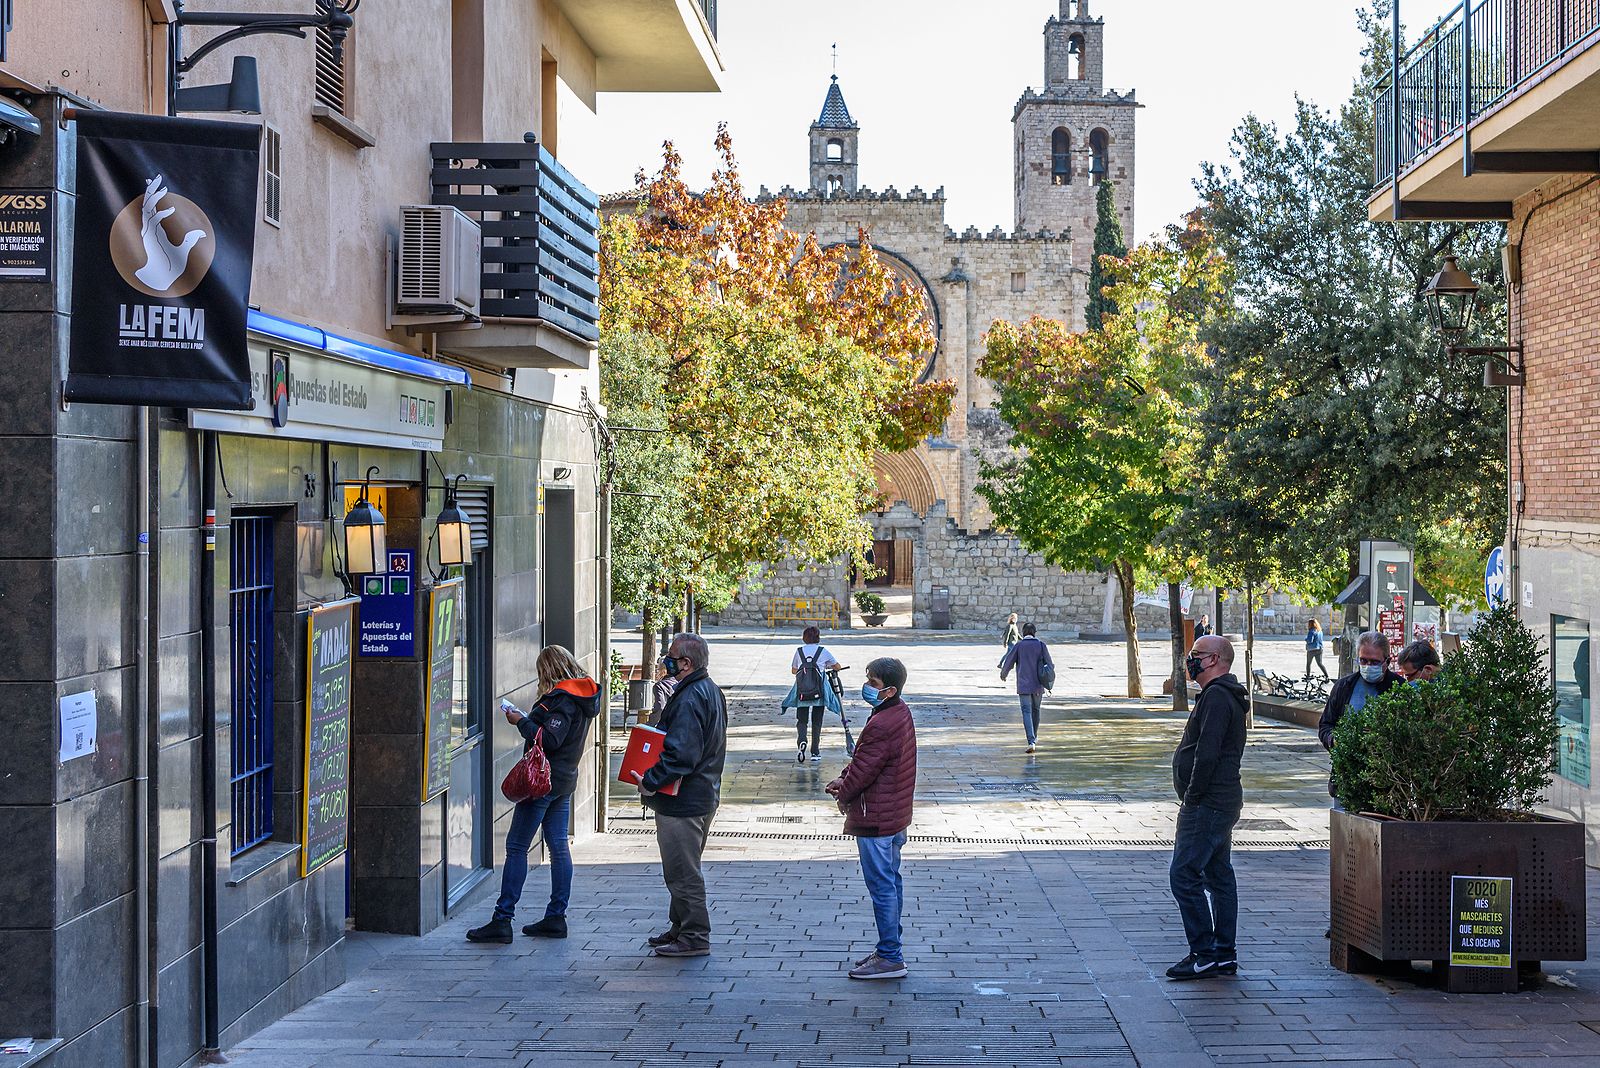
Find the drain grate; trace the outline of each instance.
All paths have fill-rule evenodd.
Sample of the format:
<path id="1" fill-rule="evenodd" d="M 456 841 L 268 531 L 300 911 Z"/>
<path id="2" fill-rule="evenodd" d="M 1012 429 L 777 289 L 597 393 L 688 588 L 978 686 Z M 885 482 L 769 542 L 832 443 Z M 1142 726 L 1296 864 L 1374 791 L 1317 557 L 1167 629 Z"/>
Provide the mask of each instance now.
<path id="1" fill-rule="evenodd" d="M 1131 848 L 1173 848 L 1173 839 L 1094 838 L 998 838 L 908 834 L 908 841 L 921 844 L 944 845 L 981 845 L 1108 849 Z M 837 842 L 854 841 L 854 837 L 838 834 L 785 833 L 781 832 L 712 830 L 710 838 L 779 841 L 816 842 Z M 1330 841 L 1322 839 L 1295 841 L 1254 840 L 1236 840 L 1231 847 L 1237 850 L 1264 849 L 1328 849 Z M 618 826 L 612 823 L 607 833 L 623 835 L 651 835 L 655 833 L 653 826 Z"/>
<path id="2" fill-rule="evenodd" d="M 771 823 L 796 824 L 803 823 L 806 817 L 795 815 L 784 815 L 782 816 L 760 816 L 756 817 L 756 822 Z"/>

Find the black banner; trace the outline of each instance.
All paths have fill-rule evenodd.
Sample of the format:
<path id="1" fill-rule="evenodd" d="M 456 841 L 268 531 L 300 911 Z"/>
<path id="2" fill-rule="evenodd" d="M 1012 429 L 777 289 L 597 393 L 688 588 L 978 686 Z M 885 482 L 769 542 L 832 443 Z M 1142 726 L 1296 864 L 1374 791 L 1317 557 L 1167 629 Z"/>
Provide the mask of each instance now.
<path id="1" fill-rule="evenodd" d="M 248 124 L 79 110 L 77 121 L 77 190 L 73 269 L 73 307 L 66 400 L 91 402 L 246 410 L 252 407 L 245 325 L 253 256 L 260 129 Z"/>
<path id="2" fill-rule="evenodd" d="M 464 582 L 459 578 L 434 585 L 430 591 L 430 635 L 424 734 L 423 800 L 427 801 L 447 787 L 455 677 L 455 646 L 464 608 Z"/>
<path id="3" fill-rule="evenodd" d="M 351 679 L 355 599 L 351 598 L 312 609 L 308 620 L 307 687 L 301 873 L 303 877 L 345 852 L 348 834 Z"/>

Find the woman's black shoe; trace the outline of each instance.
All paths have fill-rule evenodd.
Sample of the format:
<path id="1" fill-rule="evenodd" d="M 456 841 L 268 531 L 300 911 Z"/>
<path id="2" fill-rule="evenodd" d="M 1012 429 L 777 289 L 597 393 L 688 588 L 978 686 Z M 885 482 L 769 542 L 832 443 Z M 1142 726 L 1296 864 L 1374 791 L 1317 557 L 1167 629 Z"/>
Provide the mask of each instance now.
<path id="1" fill-rule="evenodd" d="M 510 944 L 513 940 L 511 920 L 502 918 L 494 918 L 488 923 L 480 927 L 472 929 L 467 932 L 467 940 L 476 943 L 493 943 Z"/>
<path id="2" fill-rule="evenodd" d="M 669 929 L 656 935 L 651 936 L 647 939 L 647 943 L 652 947 L 659 947 L 674 942 L 678 940 L 678 931 Z"/>
<path id="3" fill-rule="evenodd" d="M 522 929 L 523 933 L 528 936 L 563 939 L 568 935 L 567 923 L 563 916 L 547 916 L 536 923 L 525 925 Z"/>

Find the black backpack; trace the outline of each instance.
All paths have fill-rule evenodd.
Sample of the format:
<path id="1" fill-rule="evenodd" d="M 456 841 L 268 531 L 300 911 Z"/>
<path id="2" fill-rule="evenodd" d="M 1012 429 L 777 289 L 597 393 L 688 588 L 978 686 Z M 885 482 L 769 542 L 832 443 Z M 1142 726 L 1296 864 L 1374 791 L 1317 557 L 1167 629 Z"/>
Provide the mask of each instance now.
<path id="1" fill-rule="evenodd" d="M 801 649 L 802 663 L 796 677 L 796 698 L 801 704 L 816 705 L 824 703 L 824 684 L 822 672 L 816 664 L 823 648 L 819 645 L 816 655 L 806 658 Z"/>

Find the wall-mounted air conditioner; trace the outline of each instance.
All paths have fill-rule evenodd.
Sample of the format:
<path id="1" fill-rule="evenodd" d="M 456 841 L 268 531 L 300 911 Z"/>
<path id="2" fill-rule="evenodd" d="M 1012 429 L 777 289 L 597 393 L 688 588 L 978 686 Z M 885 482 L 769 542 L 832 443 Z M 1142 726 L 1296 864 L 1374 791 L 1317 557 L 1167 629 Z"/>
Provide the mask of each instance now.
<path id="1" fill-rule="evenodd" d="M 482 285 L 482 238 L 479 224 L 454 207 L 430 205 L 402 205 L 396 304 L 396 311 L 405 315 L 478 315 Z"/>

